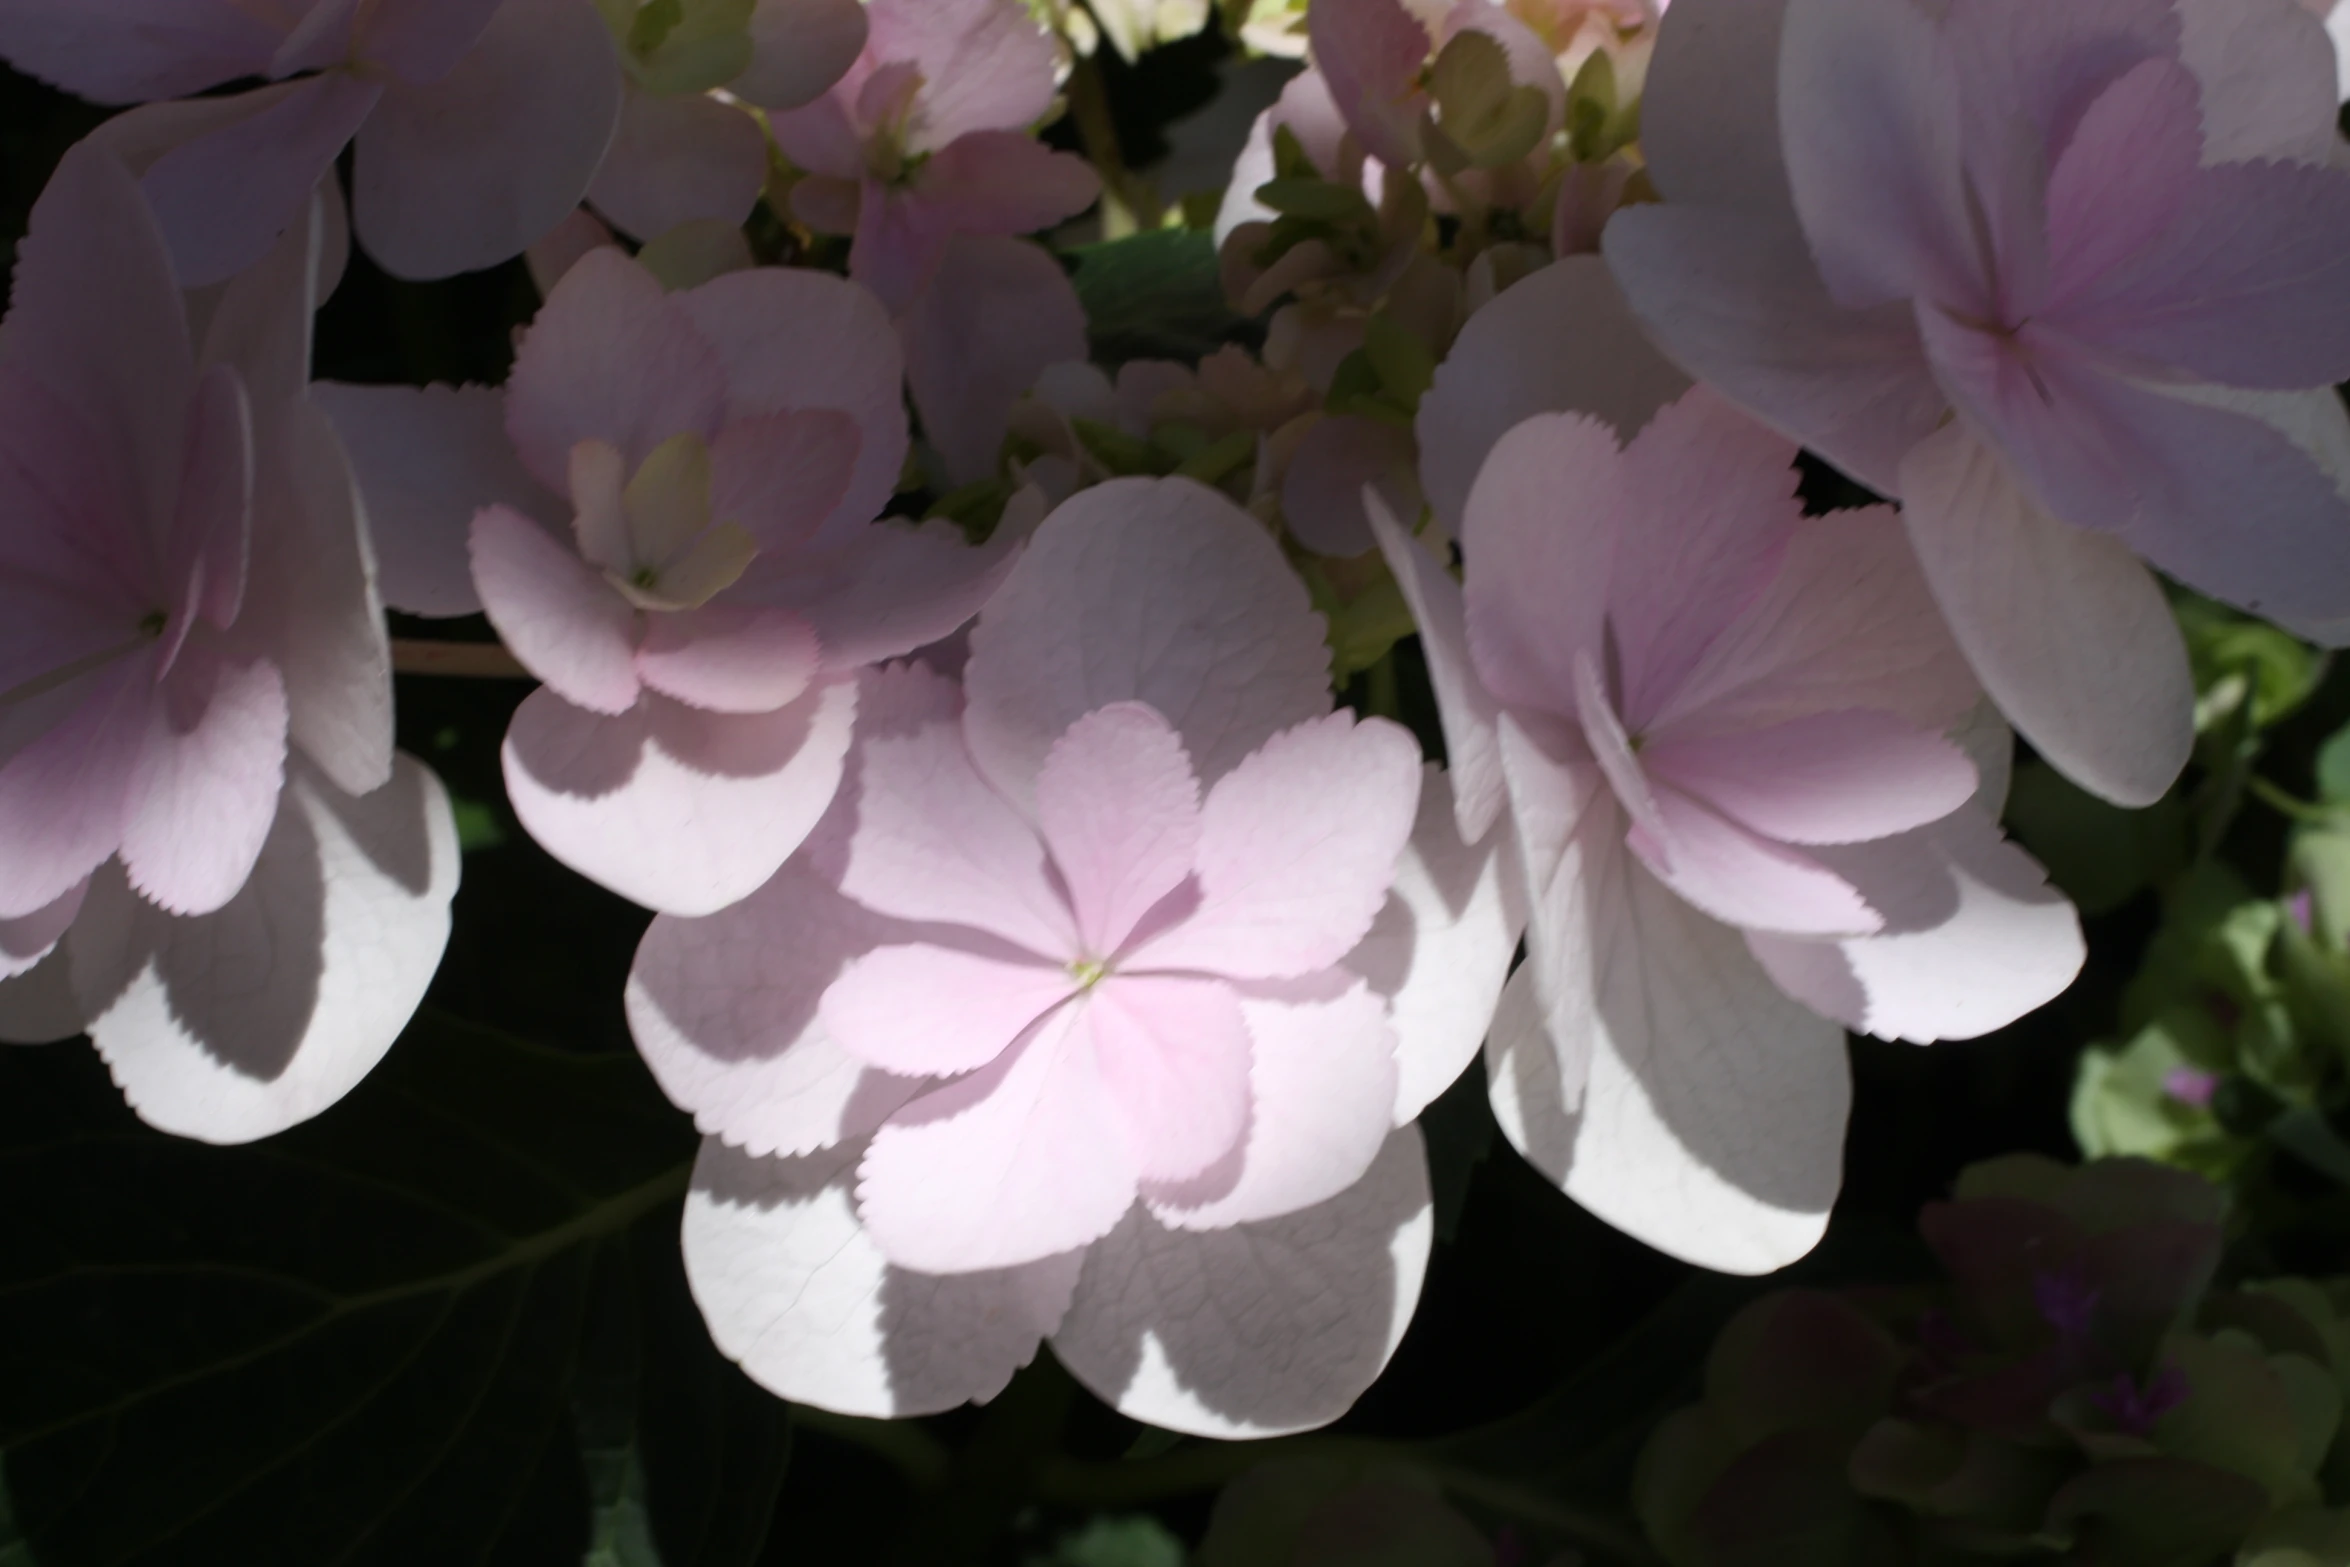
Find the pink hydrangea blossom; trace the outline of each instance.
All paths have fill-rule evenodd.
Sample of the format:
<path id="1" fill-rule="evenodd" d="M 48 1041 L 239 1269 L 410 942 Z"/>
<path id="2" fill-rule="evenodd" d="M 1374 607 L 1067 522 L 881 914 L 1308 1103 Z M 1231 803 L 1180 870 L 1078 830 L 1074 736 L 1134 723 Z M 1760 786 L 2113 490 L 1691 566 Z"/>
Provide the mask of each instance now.
<path id="1" fill-rule="evenodd" d="M 1642 125 L 1652 174 L 1666 202 L 1626 211 L 1609 229 L 1605 248 L 1641 316 L 1683 366 L 1904 505 L 1904 521 L 1938 601 L 1988 689 L 2041 752 L 2093 790 L 2132 805 L 2160 795 L 2186 760 L 2192 696 L 2177 631 L 2140 556 L 2187 583 L 2324 641 L 2350 636 L 2350 421 L 2330 384 L 2350 375 L 2350 170 L 2342 169 L 2329 57 L 2319 23 L 2292 0 L 2122 0 L 2090 9 L 1993 0 L 1930 8 L 1909 0 L 1684 1 L 1665 18 Z"/>
<path id="2" fill-rule="evenodd" d="M 158 228 L 129 171 L 101 146 L 70 151 L 33 211 L 0 353 L 0 909 L 0 1038 L 41 1042 L 87 1031 L 138 1113 L 164 1129 L 222 1142 L 272 1133 L 333 1103 L 382 1056 L 421 998 L 447 935 L 457 853 L 448 801 L 428 773 L 392 752 L 389 655 L 352 481 L 331 429 L 303 395 L 329 215 L 316 203 L 255 270 L 193 304 L 182 301 Z"/>
<path id="3" fill-rule="evenodd" d="M 1085 160 L 1041 147 L 1029 133 L 1051 106 L 1055 89 L 1055 46 L 1019 0 L 875 0 L 867 8 L 871 31 L 863 53 L 824 97 L 770 121 L 777 143 L 805 175 L 792 188 L 792 212 L 818 231 L 853 234 L 850 273 L 876 291 L 894 312 L 903 311 L 936 269 L 950 236 L 1020 236 L 1081 213 L 1099 194 L 1099 180 Z"/>
<path id="4" fill-rule="evenodd" d="M 606 27 L 583 0 L 432 0 L 387 6 L 328 0 L 266 5 L 188 4 L 186 0 L 25 0 L 0 8 L 0 56 L 25 71 L 102 103 L 179 99 L 244 77 L 269 77 L 273 84 L 242 94 L 157 105 L 119 117 L 99 133 L 141 173 L 184 282 L 212 284 L 251 265 L 298 215 L 345 145 L 356 139 L 353 181 L 355 228 L 371 255 L 397 276 L 436 277 L 487 266 L 516 254 L 575 207 L 612 141 L 622 79 Z"/>
<path id="5" fill-rule="evenodd" d="M 868 674 L 849 777 L 824 826 L 758 895 L 708 920 L 656 919 L 629 985 L 631 1026 L 656 1076 L 708 1135 L 687 1217 L 688 1271 L 719 1344 L 777 1393 L 860 1414 L 914 1414 L 993 1394 L 1046 1336 L 1079 1378 L 1138 1419 L 1219 1435 L 1261 1434 L 1330 1420 L 1376 1375 L 1410 1314 L 1427 1248 L 1425 1175 L 1411 1119 L 1474 1053 L 1515 944 L 1501 857 L 1462 845 L 1439 774 L 1419 804 L 1423 764 L 1395 726 L 1330 713 L 1327 651 L 1303 590 L 1260 526 L 1216 493 L 1186 481 L 1118 479 L 1083 492 L 1048 518 L 974 630 L 962 688 L 917 664 Z"/>
<path id="6" fill-rule="evenodd" d="M 1780 1267 L 1818 1239 L 1837 1188 L 1848 1088 L 1841 1027 L 1923 1042 L 1985 1033 L 2048 999 L 2069 983 L 2083 956 L 2075 914 L 1995 827 L 2005 750 L 1969 755 L 1968 732 L 1980 692 L 1936 615 L 1891 513 L 1881 507 L 1805 519 L 1794 496 L 1793 448 L 1700 389 L 1664 408 L 1623 448 L 1612 425 L 1579 413 L 1536 414 L 1494 443 L 1464 504 L 1460 586 L 1387 516 L 1373 515 L 1419 623 L 1442 711 L 1464 841 L 1513 837 L 1530 899 L 1527 959 L 1502 997 L 1487 1051 L 1495 1109 L 1513 1144 L 1599 1216 L 1684 1259 L 1739 1272 Z"/>
<path id="7" fill-rule="evenodd" d="M 858 285 L 812 272 L 744 271 L 674 295 L 618 250 L 595 249 L 565 274 L 523 341 L 506 391 L 343 387 L 321 389 L 352 448 L 378 527 L 391 603 L 427 614 L 487 613 L 510 650 L 546 684 L 518 710 L 504 748 L 509 796 L 521 821 L 558 859 L 640 903 L 672 912 L 710 913 L 762 884 L 823 814 L 839 779 L 856 703 L 855 669 L 943 637 L 975 613 L 1010 557 L 1011 541 L 975 551 L 948 524 L 873 523 L 893 491 L 907 448 L 896 334 L 876 301 Z"/>

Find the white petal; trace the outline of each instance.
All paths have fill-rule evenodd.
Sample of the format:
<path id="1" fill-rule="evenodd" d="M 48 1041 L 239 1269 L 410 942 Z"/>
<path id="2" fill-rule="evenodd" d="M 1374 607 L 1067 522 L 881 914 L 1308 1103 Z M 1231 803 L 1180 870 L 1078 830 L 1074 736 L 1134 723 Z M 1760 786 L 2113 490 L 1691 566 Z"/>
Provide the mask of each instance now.
<path id="1" fill-rule="evenodd" d="M 1416 1308 L 1434 1230 L 1424 1155 L 1417 1128 L 1396 1130 L 1362 1181 L 1323 1204 L 1282 1218 L 1211 1232 L 1167 1230 L 1138 1205 L 1115 1231 L 1091 1247 L 1067 1317 L 1053 1337 L 1054 1352 L 1078 1379 L 1129 1417 L 1168 1429 L 1216 1438 L 1269 1436 L 1323 1425 L 1345 1413 L 1384 1368 Z"/>
<path id="2" fill-rule="evenodd" d="M 935 1277 L 894 1268 L 873 1245 L 857 1220 L 852 1191 L 861 1142 L 800 1158 L 755 1158 L 712 1139 L 704 1143 L 686 1204 L 682 1244 L 689 1282 L 717 1346 L 761 1385 L 778 1396 L 849 1415 L 890 1419 L 929 1414 L 994 1397 L 1061 1320 L 1080 1268 L 1075 1253 L 996 1272 Z"/>

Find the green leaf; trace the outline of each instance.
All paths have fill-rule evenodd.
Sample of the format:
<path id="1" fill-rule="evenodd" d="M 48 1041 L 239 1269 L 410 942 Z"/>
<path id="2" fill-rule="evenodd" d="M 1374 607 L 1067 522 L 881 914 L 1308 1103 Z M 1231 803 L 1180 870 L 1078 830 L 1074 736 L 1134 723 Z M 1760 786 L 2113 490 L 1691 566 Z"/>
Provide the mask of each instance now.
<path id="1" fill-rule="evenodd" d="M 2113 910 L 2146 887 L 2176 873 L 2186 859 L 2187 833 L 2183 806 L 2174 794 L 2143 810 L 2124 810 L 2088 794 L 2042 762 L 2030 761 L 2016 767 L 2005 816 L 2012 833 L 2046 866 L 2057 885 L 2088 915 Z"/>
<path id="2" fill-rule="evenodd" d="M 1216 246 L 1212 235 L 1194 229 L 1163 229 L 1073 250 L 1073 283 L 1088 320 L 1092 354 L 1109 365 L 1137 358 L 1168 358 L 1193 362 L 1233 339 L 1243 323 L 1226 301 Z"/>
<path id="3" fill-rule="evenodd" d="M 597 1243 L 649 1217 L 673 1240 L 695 1136 L 632 1056 L 580 1056 L 539 1048 L 427 1014 L 356 1094 L 317 1120 L 258 1146 L 219 1150 L 150 1132 L 130 1117 L 92 1052 L 73 1046 L 0 1055 L 0 1152 L 17 1198 L 0 1209 L 0 1428 L 19 1524 L 47 1567 L 236 1563 L 243 1567 L 436 1563 L 576 1564 L 587 1543 L 588 1500 L 570 1408 Z"/>
<path id="4" fill-rule="evenodd" d="M 1185 1554 L 1181 1541 L 1156 1519 L 1146 1515 L 1098 1516 L 1083 1528 L 1060 1539 L 1052 1555 L 1030 1558 L 1029 1567 L 1183 1567 Z"/>
<path id="5" fill-rule="evenodd" d="M 2320 747 L 2315 756 L 2315 775 L 2320 798 L 2329 803 L 2350 804 L 2350 725 L 2329 737 Z"/>

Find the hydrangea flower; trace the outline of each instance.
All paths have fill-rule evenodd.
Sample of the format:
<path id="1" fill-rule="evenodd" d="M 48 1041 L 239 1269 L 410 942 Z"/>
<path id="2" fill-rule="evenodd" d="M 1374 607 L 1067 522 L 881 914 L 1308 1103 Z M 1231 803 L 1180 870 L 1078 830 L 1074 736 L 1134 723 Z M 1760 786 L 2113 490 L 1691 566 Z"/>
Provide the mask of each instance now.
<path id="1" fill-rule="evenodd" d="M 771 117 L 772 134 L 804 176 L 792 186 L 792 213 L 819 232 L 853 234 L 850 274 L 874 289 L 894 313 L 903 311 L 937 268 L 951 236 L 1012 236 L 1047 228 L 1086 209 L 1099 196 L 1099 178 L 1082 158 L 1045 149 L 1029 133 L 1054 101 L 1056 63 L 1053 42 L 1018 0 L 876 0 L 866 8 L 871 30 L 864 51 L 828 93 L 803 108 Z"/>
<path id="2" fill-rule="evenodd" d="M 392 749 L 389 655 L 351 478 L 331 429 L 303 396 L 326 235 L 320 204 L 255 269 L 203 301 L 194 333 L 159 231 L 129 171 L 101 146 L 68 153 L 31 214 L 0 356 L 0 950 L 0 1038 L 43 1042 L 87 1031 L 136 1110 L 160 1128 L 219 1142 L 263 1137 L 331 1105 L 382 1056 L 421 998 L 446 941 L 457 859 L 451 811 L 435 779 Z"/>
<path id="3" fill-rule="evenodd" d="M 853 282 L 779 268 L 735 273 L 673 296 L 618 250 L 593 250 L 566 274 L 524 338 L 506 391 L 322 388 L 352 447 L 381 530 L 393 604 L 429 614 L 487 613 L 511 651 L 546 684 L 518 709 L 504 749 L 509 798 L 526 829 L 562 861 L 653 909 L 706 914 L 756 889 L 821 818 L 838 782 L 856 704 L 855 669 L 942 637 L 970 618 L 1000 575 L 1011 543 L 974 551 L 951 526 L 871 522 L 893 491 L 906 449 L 896 337 L 876 301 Z"/>
<path id="4" fill-rule="evenodd" d="M 2326 642 L 2350 637 L 2350 423 L 2331 383 L 2350 375 L 2350 170 L 2342 169 L 2330 56 L 2319 22 L 2291 0 L 2125 0 L 2091 9 L 1995 0 L 1930 9 L 1910 0 L 1695 1 L 1666 15 L 1642 132 L 1662 204 L 1625 211 L 1608 229 L 1606 250 L 1642 318 L 1683 366 L 1904 506 L 1904 524 L 1958 640 L 2000 706 L 2042 753 L 2086 786 L 2124 805 L 2151 802 L 2176 777 L 2191 742 L 2192 693 L 2177 630 L 2141 557 L 2195 587 Z"/>
<path id="5" fill-rule="evenodd" d="M 869 1416 L 919 1413 L 994 1394 L 1046 1336 L 1078 1378 L 1137 1419 L 1208 1434 L 1267 1434 L 1333 1419 L 1379 1371 L 1410 1315 L 1429 1243 L 1425 1172 L 1412 1119 L 1473 1054 L 1513 946 L 1501 857 L 1461 845 L 1439 774 L 1416 811 L 1423 766 L 1394 726 L 1330 713 L 1327 649 L 1303 591 L 1258 523 L 1190 481 L 1119 479 L 1084 492 L 1049 517 L 974 630 L 962 687 L 918 664 L 868 674 L 850 775 L 825 825 L 758 895 L 708 920 L 656 919 L 629 985 L 631 1026 L 658 1079 L 708 1134 L 685 1221 L 689 1276 L 720 1346 L 780 1395 Z"/>
<path id="6" fill-rule="evenodd" d="M 360 241 L 390 273 L 435 278 L 491 265 L 517 254 L 574 208 L 611 143 L 622 90 L 612 42 L 593 8 L 576 0 L 419 0 L 386 6 L 319 0 L 262 6 L 163 0 L 23 0 L 0 9 L 0 59 L 102 104 L 184 98 L 243 78 L 270 77 L 271 85 L 228 97 L 196 99 L 122 115 L 98 133 L 139 170 L 185 284 L 210 285 L 252 265 L 299 214 L 346 144 L 354 142 L 353 214 Z"/>
<path id="7" fill-rule="evenodd" d="M 1933 610 L 1890 513 L 1881 507 L 1804 519 L 1794 494 L 1793 449 L 1701 388 L 1666 407 L 1620 450 L 1614 426 L 1583 414 L 1538 414 L 1494 444 L 1463 507 L 1461 585 L 1377 507 L 1373 519 L 1419 623 L 1445 724 L 1464 841 L 1514 836 L 1531 902 L 1526 961 L 1503 996 L 1487 1050 L 1495 1110 L 1513 1144 L 1594 1213 L 1677 1257 L 1730 1271 L 1768 1271 L 1818 1239 L 1838 1185 L 1849 1090 L 1841 1027 L 1923 1042 L 1986 1032 L 2051 998 L 2083 960 L 2076 916 L 1993 821 L 2004 786 L 2004 732 L 1978 763 L 1957 740 L 1980 694 Z"/>

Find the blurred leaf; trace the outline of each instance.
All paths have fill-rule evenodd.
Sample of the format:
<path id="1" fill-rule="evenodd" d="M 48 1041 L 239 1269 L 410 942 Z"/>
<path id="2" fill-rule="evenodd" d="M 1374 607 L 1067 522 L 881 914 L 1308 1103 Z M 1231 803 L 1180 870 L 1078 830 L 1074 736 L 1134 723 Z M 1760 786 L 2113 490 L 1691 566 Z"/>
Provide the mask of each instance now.
<path id="1" fill-rule="evenodd" d="M 1084 1528 L 1062 1538 L 1051 1556 L 1030 1557 L 1029 1567 L 1184 1567 L 1185 1553 L 1181 1541 L 1156 1519 L 1142 1515 L 1093 1518 Z"/>
<path id="2" fill-rule="evenodd" d="M 1074 286 L 1086 313 L 1094 358 L 1112 365 L 1139 358 L 1167 358 L 1193 362 L 1233 339 L 1243 323 L 1226 302 L 1215 243 L 1211 235 L 1189 229 L 1164 229 L 1072 250 Z"/>
<path id="3" fill-rule="evenodd" d="M 2255 731 L 2268 729 L 2300 707 L 2314 692 L 2325 671 L 2325 655 L 2269 624 L 2188 592 L 2173 593 L 2173 607 L 2185 636 L 2198 693 L 2197 731 L 2207 730 L 2249 702 L 2249 727 Z"/>
<path id="4" fill-rule="evenodd" d="M 2177 872 L 2186 858 L 2186 827 L 2183 806 L 2174 794 L 2143 810 L 2124 810 L 2086 793 L 2046 764 L 2032 759 L 2016 767 L 2006 810 L 2007 824 L 2016 837 L 2046 866 L 2057 885 L 2089 916 L 2115 909 L 2141 890 Z"/>
<path id="5" fill-rule="evenodd" d="M 1434 1483 L 1404 1460 L 1297 1455 L 1271 1458 L 1239 1477 L 1220 1495 L 1198 1554 L 1199 1567 L 1491 1567 L 1494 1549 L 1471 1523 L 1452 1507 Z"/>
<path id="6" fill-rule="evenodd" d="M 433 1563 L 576 1564 L 587 1542 L 588 1501 L 570 1401 L 596 1242 L 656 1213 L 671 1237 L 694 1137 L 632 1056 L 569 1056 L 426 1014 L 367 1083 L 320 1119 L 257 1146 L 220 1150 L 152 1133 L 131 1119 L 93 1053 L 76 1046 L 0 1055 L 0 1150 L 18 1195 L 0 1209 L 0 1431 L 20 1524 L 48 1567 L 234 1562 L 244 1567 Z"/>
<path id="7" fill-rule="evenodd" d="M 2350 726 L 2337 731 L 2321 745 L 2315 756 L 2315 775 L 2320 799 L 2330 803 L 2350 804 Z"/>

